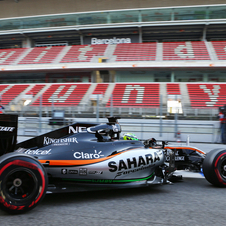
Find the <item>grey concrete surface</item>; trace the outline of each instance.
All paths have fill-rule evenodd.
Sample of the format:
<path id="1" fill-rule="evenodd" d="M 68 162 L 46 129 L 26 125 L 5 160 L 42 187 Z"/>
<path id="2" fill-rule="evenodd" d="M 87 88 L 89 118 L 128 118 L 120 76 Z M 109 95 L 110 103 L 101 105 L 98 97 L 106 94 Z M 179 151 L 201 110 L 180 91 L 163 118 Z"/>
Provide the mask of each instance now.
<path id="1" fill-rule="evenodd" d="M 218 226 L 225 224 L 225 203 L 224 198 L 226 194 L 226 189 L 222 188 L 216 188 L 211 185 L 204 179 L 185 178 L 183 182 L 179 182 L 172 185 L 161 185 L 144 188 L 131 189 L 107 191 L 101 191 L 77 193 L 47 195 L 41 204 L 33 210 L 25 214 L 12 216 L 0 211 L 1 226 L 17 225 L 18 226 L 28 226 L 32 225 L 41 226 L 45 225 L 52 226 L 64 225 L 95 226 L 148 226 L 152 225 L 165 226 L 206 226 L 210 225 Z"/>

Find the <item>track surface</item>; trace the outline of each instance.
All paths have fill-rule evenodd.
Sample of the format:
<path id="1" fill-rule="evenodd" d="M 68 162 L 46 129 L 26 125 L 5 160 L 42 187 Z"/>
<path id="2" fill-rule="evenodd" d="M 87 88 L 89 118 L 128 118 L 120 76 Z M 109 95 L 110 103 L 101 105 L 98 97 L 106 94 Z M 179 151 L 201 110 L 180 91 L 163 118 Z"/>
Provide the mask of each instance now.
<path id="1" fill-rule="evenodd" d="M 100 226 L 111 226 L 122 225 L 141 226 L 151 225 L 186 226 L 190 225 L 194 226 L 221 225 L 225 225 L 225 205 L 226 189 L 222 188 L 216 188 L 211 185 L 204 179 L 185 178 L 183 182 L 178 182 L 172 185 L 160 185 L 144 188 L 129 189 L 109 191 L 101 191 L 52 195 L 47 195 L 41 204 L 31 211 L 25 214 L 12 216 L 0 211 L 0 216 L 1 226 L 17 225 L 20 226 L 35 225 L 37 226 L 42 225 L 55 226 L 59 225 Z"/>
<path id="2" fill-rule="evenodd" d="M 171 185 L 156 185 L 143 188 L 103 191 L 47 195 L 41 204 L 31 211 L 22 215 L 10 215 L 0 211 L 0 226 L 7 226 L 11 225 L 16 226 L 37 226 L 41 225 L 52 226 L 64 225 L 71 226 L 126 226 L 144 226 L 149 225 L 166 226 L 212 226 L 225 225 L 226 188 L 218 188 L 214 187 L 202 178 L 184 178 L 184 182 L 178 182 Z"/>

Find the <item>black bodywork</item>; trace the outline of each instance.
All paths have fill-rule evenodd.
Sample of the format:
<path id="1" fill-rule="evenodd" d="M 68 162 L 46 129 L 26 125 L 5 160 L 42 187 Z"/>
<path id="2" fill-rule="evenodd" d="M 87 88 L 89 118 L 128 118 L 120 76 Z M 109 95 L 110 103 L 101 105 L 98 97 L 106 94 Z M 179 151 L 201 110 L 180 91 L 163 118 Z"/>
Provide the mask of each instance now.
<path id="1" fill-rule="evenodd" d="M 184 169 L 199 171 L 201 170 L 205 153 L 195 148 L 191 147 L 169 146 L 166 141 L 156 142 L 150 142 L 153 138 L 145 141 L 135 140 L 123 140 L 120 135 L 121 131 L 121 127 L 118 121 L 119 117 L 109 117 L 107 123 L 103 124 L 84 122 L 75 123 L 52 131 L 22 142 L 16 144 L 17 132 L 17 123 L 18 119 L 17 115 L 0 115 L 0 132 L 1 136 L 0 153 L 2 156 L 0 158 L 0 208 L 9 212 L 18 213 L 27 211 L 35 207 L 43 198 L 46 193 L 52 193 L 82 191 L 101 189 L 109 189 L 148 186 L 152 184 L 163 184 L 170 183 L 170 179 L 175 181 L 174 171 Z"/>

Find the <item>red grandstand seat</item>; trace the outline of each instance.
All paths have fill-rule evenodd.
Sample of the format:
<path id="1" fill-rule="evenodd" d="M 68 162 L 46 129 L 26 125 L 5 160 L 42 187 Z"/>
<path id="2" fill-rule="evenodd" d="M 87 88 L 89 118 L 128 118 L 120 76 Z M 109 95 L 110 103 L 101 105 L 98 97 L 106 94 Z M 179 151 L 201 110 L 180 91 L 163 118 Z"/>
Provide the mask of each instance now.
<path id="1" fill-rule="evenodd" d="M 13 64 L 16 59 L 27 49 L 25 48 L 14 48 L 10 49 L 0 49 L 0 65 L 8 65 Z"/>
<path id="2" fill-rule="evenodd" d="M 117 83 L 112 93 L 113 102 L 113 106 L 116 107 L 136 107 L 143 108 L 158 107 L 159 105 L 159 83 Z M 106 106 L 110 108 L 111 102 L 111 100 L 109 100 Z"/>
<path id="3" fill-rule="evenodd" d="M 226 84 L 216 83 L 215 84 L 211 83 L 212 84 L 206 83 L 189 83 L 187 85 L 189 97 L 190 97 L 191 107 L 195 108 L 212 107 L 219 107 L 225 105 L 226 101 Z"/>
<path id="4" fill-rule="evenodd" d="M 3 106 L 8 104 L 26 89 L 29 85 L 30 84 L 15 84 L 13 85 L 0 85 L 0 90 L 2 102 Z"/>
<path id="5" fill-rule="evenodd" d="M 129 43 L 117 44 L 116 48 L 113 54 L 117 56 L 116 61 L 154 61 L 156 57 L 156 52 L 157 44 L 153 42 L 154 43 Z"/>
<path id="6" fill-rule="evenodd" d="M 100 94 L 104 95 L 109 85 L 108 83 L 98 83 L 95 89 L 92 94 Z"/>
<path id="7" fill-rule="evenodd" d="M 104 56 L 107 46 L 106 44 L 102 44 L 100 45 L 80 45 L 72 46 L 60 62 L 61 63 L 82 62 L 90 62 L 93 56 Z"/>
<path id="8" fill-rule="evenodd" d="M 61 51 L 66 47 L 64 46 L 51 46 L 47 47 L 36 47 L 31 50 L 19 63 L 20 64 L 40 64 L 49 63 L 53 63 L 53 62 Z"/>
<path id="9" fill-rule="evenodd" d="M 170 95 L 180 95 L 181 94 L 180 89 L 179 83 L 167 83 L 167 94 Z"/>
<path id="10" fill-rule="evenodd" d="M 90 84 L 85 83 L 63 84 L 57 83 L 59 84 L 52 84 L 42 95 L 42 105 L 45 106 L 52 106 L 52 102 L 55 106 L 77 106 L 80 102 L 90 86 Z M 35 105 L 39 105 L 40 103 L 39 99 L 38 99 L 32 104 Z"/>
<path id="11" fill-rule="evenodd" d="M 26 95 L 32 95 L 33 99 L 38 93 L 39 95 L 39 93 L 45 86 L 45 84 L 35 84 L 31 89 L 26 92 Z M 39 101 L 40 103 L 40 96 L 36 101 L 38 102 Z M 33 104 L 34 103 L 30 104 L 33 105 Z"/>
<path id="12" fill-rule="evenodd" d="M 218 58 L 218 60 L 226 60 L 226 41 L 213 41 L 211 42 L 215 50 L 216 54 Z"/>
<path id="13" fill-rule="evenodd" d="M 35 84 L 29 91 L 28 90 L 26 94 L 34 95 L 33 96 L 33 97 L 39 93 L 44 87 L 46 85 L 42 84 Z"/>
<path id="14" fill-rule="evenodd" d="M 190 41 L 188 42 L 164 42 L 163 45 L 163 60 L 210 60 L 210 57 L 204 41 Z"/>
<path id="15" fill-rule="evenodd" d="M 5 92 L 7 87 L 11 87 L 8 85 L 0 85 L 0 91 L 1 95 Z"/>

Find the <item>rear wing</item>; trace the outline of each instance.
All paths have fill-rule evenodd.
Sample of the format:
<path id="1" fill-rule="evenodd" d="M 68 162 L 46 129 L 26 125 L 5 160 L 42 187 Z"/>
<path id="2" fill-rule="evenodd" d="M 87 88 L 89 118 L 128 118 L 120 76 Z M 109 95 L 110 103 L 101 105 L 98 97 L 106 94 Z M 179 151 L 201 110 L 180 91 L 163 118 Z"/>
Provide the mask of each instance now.
<path id="1" fill-rule="evenodd" d="M 52 131 L 38 136 L 22 142 L 17 144 L 15 148 L 15 150 L 25 149 L 36 148 L 40 148 L 45 146 L 51 143 L 52 142 L 57 142 L 57 139 L 64 138 L 65 138 L 72 135 L 76 133 L 87 131 L 87 128 L 95 126 L 99 124 L 99 123 L 82 122 L 78 122 L 58 129 Z M 118 137 L 119 140 L 119 134 L 121 130 L 120 126 L 117 120 L 121 117 L 115 117 L 111 116 L 109 117 L 108 118 L 108 123 L 104 125 L 107 125 L 105 126 L 113 125 L 118 128 L 119 128 L 119 131 L 117 131 Z"/>
<path id="2" fill-rule="evenodd" d="M 14 115 L 0 114 L 0 156 L 7 153 L 12 152 L 15 150 L 21 149 L 36 148 L 40 148 L 49 144 L 49 142 L 56 140 L 54 139 L 64 138 L 72 135 L 76 133 L 87 131 L 87 127 L 92 127 L 98 125 L 98 123 L 80 122 L 57 129 L 47 133 L 43 134 L 22 142 L 18 143 L 17 142 L 18 117 L 18 115 Z M 114 125 L 116 128 L 116 123 L 118 125 L 117 119 L 120 117 L 108 117 L 108 121 L 107 126 Z"/>
<path id="3" fill-rule="evenodd" d="M 16 143 L 17 143 L 17 137 L 18 119 L 18 115 L 12 115 L 4 114 L 0 114 L 0 156 L 7 153 L 12 152 L 14 151 Z"/>

